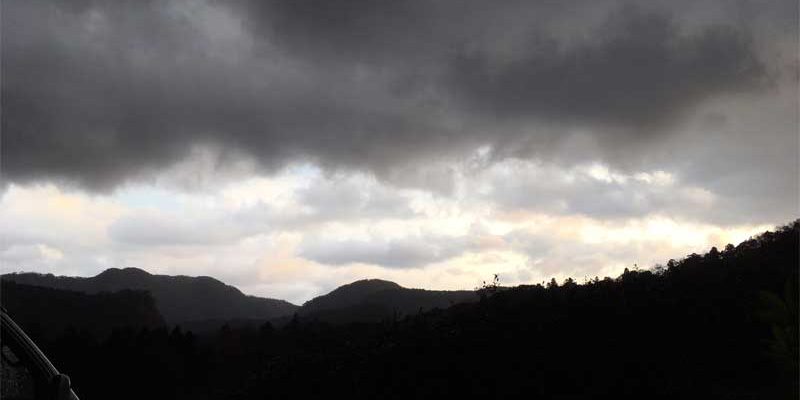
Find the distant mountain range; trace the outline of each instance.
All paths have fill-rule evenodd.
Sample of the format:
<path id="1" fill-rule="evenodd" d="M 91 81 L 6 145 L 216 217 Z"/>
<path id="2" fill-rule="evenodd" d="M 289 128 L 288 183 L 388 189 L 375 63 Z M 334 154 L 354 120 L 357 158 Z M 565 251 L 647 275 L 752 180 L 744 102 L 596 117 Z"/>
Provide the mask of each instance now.
<path id="1" fill-rule="evenodd" d="M 245 295 L 235 287 L 227 285 L 213 278 L 203 276 L 199 277 L 159 275 L 152 274 L 137 268 L 110 268 L 93 277 L 75 277 L 55 276 L 51 274 L 23 273 L 4 274 L 1 279 L 27 285 L 38 286 L 88 293 L 113 292 L 124 290 L 141 290 L 150 292 L 160 312 L 168 324 L 179 324 L 197 320 L 224 319 L 270 319 L 293 313 L 299 307 L 286 301 Z"/>
<path id="2" fill-rule="evenodd" d="M 340 287 L 325 295 L 314 298 L 300 307 L 285 301 L 246 295 L 234 287 L 209 277 L 155 275 L 137 268 L 110 268 L 93 277 L 71 277 L 32 273 L 13 273 L 0 276 L 6 285 L 12 282 L 16 284 L 13 291 L 2 297 L 18 308 L 25 308 L 22 312 L 28 314 L 36 312 L 34 304 L 26 307 L 15 300 L 38 287 L 59 290 L 38 291 L 38 305 L 47 308 L 47 297 L 73 299 L 82 294 L 94 295 L 130 291 L 149 292 L 160 315 L 167 324 L 178 325 L 197 330 L 210 331 L 226 323 L 239 325 L 258 324 L 269 321 L 280 325 L 287 322 L 295 315 L 304 320 L 316 320 L 331 323 L 370 322 L 390 318 L 398 318 L 411 314 L 436 308 L 447 308 L 456 303 L 475 301 L 479 298 L 474 291 L 434 291 L 404 288 L 393 282 L 374 279 L 357 281 Z M 95 304 L 98 296 L 79 301 Z M 141 324 L 141 318 L 131 318 L 131 324 Z"/>

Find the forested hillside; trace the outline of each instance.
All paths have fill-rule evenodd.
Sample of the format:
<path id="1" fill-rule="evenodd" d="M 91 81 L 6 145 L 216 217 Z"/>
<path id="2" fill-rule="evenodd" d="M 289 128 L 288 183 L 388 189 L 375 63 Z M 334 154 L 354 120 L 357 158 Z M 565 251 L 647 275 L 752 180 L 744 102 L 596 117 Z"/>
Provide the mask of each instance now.
<path id="1" fill-rule="evenodd" d="M 151 328 L 165 327 L 165 321 L 155 306 L 155 302 L 150 294 L 144 291 L 123 290 L 115 292 L 104 292 L 93 294 L 21 284 L 11 281 L 2 280 L 0 288 L 0 303 L 13 317 L 17 323 L 25 327 L 29 334 L 38 336 L 45 335 L 51 339 L 68 330 L 85 332 L 96 337 L 105 337 L 115 328 L 122 328 L 132 326 Z"/>
<path id="2" fill-rule="evenodd" d="M 290 314 L 296 310 L 297 306 L 282 300 L 271 299 L 245 295 L 236 288 L 225 284 L 211 277 L 198 277 L 155 275 L 137 268 L 110 268 L 93 277 L 84 278 L 80 277 L 55 276 L 51 274 L 21 273 L 4 274 L 2 280 L 15 282 L 23 284 L 81 292 L 89 294 L 125 290 L 136 290 L 150 292 L 158 309 L 168 323 L 179 324 L 194 321 L 251 318 L 268 319 Z"/>
<path id="3" fill-rule="evenodd" d="M 402 318 L 408 315 L 437 308 L 444 309 L 459 303 L 477 301 L 478 297 L 475 291 L 468 290 L 456 291 L 442 291 L 404 288 L 393 282 L 373 279 L 359 281 L 344 285 L 325 295 L 319 296 L 307 302 L 297 310 L 297 315 L 305 321 L 318 321 L 339 324 L 353 322 L 375 322 L 390 318 Z M 285 321 L 275 321 L 279 323 Z"/>
<path id="4" fill-rule="evenodd" d="M 579 283 L 570 281 L 497 290 L 495 286 L 485 286 L 478 301 L 371 323 L 335 325 L 298 315 L 281 328 L 265 322 L 258 327 L 223 328 L 205 340 L 181 330 L 134 328 L 117 330 L 105 338 L 72 329 L 51 340 L 44 336 L 38 338 L 56 365 L 73 378 L 75 390 L 83 398 L 317 398 L 343 395 L 352 398 L 516 397 L 573 399 L 606 397 L 623 398 L 796 399 L 798 394 L 798 250 L 800 222 L 796 222 L 720 251 L 714 248 L 704 255 L 693 254 L 646 270 L 630 270 L 615 278 L 594 279 Z"/>

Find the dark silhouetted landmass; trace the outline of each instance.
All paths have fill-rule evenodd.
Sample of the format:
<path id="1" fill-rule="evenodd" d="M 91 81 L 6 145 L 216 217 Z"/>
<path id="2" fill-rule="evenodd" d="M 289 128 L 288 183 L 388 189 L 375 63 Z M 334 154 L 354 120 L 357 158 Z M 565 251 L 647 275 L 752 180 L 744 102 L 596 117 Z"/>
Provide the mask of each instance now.
<path id="1" fill-rule="evenodd" d="M 103 337 L 115 328 L 136 327 L 155 328 L 165 326 L 165 321 L 156 308 L 154 300 L 148 292 L 127 290 L 89 294 L 74 291 L 27 285 L 3 280 L 0 285 L 2 305 L 29 334 L 36 336 L 46 334 L 50 337 L 61 334 L 68 329 L 86 331 L 97 337 Z"/>
<path id="2" fill-rule="evenodd" d="M 299 312 L 280 328 L 271 323 L 226 325 L 202 339 L 185 330 L 160 328 L 116 329 L 104 339 L 72 330 L 40 344 L 60 369 L 71 376 L 76 392 L 83 398 L 139 399 L 144 398 L 198 399 L 329 398 L 398 399 L 459 397 L 561 399 L 619 398 L 624 399 L 798 399 L 798 270 L 800 266 L 800 220 L 721 251 L 715 248 L 703 255 L 694 254 L 648 270 L 627 270 L 617 278 L 596 278 L 580 284 L 571 280 L 499 290 L 490 285 L 479 291 L 479 300 L 369 323 L 334 324 Z M 367 281 L 351 284 L 309 303 L 321 313 L 378 303 L 379 297 L 400 298 L 405 291 L 390 282 Z"/>
<path id="3" fill-rule="evenodd" d="M 478 296 L 475 291 L 435 291 L 419 289 L 409 289 L 392 282 L 376 279 L 368 279 L 354 282 L 340 287 L 325 295 L 319 296 L 305 303 L 296 313 L 304 320 L 314 320 L 332 323 L 367 322 L 376 322 L 386 319 L 394 319 L 438 308 L 444 309 L 458 303 L 474 301 L 478 301 Z"/>
<path id="4" fill-rule="evenodd" d="M 209 277 L 198 277 L 154 275 L 137 268 L 109 268 L 96 276 L 87 278 L 56 276 L 51 274 L 17 273 L 3 275 L 1 279 L 23 284 L 69 290 L 87 293 L 114 292 L 122 290 L 143 290 L 151 293 L 156 302 L 156 306 L 169 324 L 177 324 L 199 320 L 258 319 L 269 319 L 292 313 L 299 307 L 285 301 L 245 295 L 236 288 Z"/>
<path id="5" fill-rule="evenodd" d="M 370 295 L 388 290 L 401 290 L 401 286 L 393 282 L 377 279 L 365 279 L 341 286 L 327 294 L 312 299 L 303 304 L 301 308 L 302 312 L 309 313 L 323 311 L 330 309 L 340 308 L 352 306 L 366 301 Z"/>

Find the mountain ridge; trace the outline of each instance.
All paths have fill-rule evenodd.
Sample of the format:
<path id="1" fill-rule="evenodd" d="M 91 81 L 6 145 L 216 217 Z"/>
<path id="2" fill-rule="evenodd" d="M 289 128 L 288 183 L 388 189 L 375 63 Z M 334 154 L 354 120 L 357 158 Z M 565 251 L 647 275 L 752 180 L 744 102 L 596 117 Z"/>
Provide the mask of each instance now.
<path id="1" fill-rule="evenodd" d="M 33 273 L 10 273 L 1 276 L 3 280 L 34 286 L 40 286 L 74 291 L 92 294 L 125 290 L 144 290 L 150 292 L 155 300 L 158 308 L 166 321 L 171 324 L 179 324 L 184 322 L 208 319 L 224 319 L 247 318 L 268 319 L 290 314 L 296 310 L 298 306 L 283 300 L 246 295 L 236 288 L 211 277 L 206 276 L 194 277 L 182 275 L 175 276 L 153 274 L 138 268 L 109 268 L 92 277 L 72 277 Z"/>
<path id="2" fill-rule="evenodd" d="M 343 285 L 324 295 L 318 296 L 304 303 L 296 312 L 299 317 L 308 320 L 316 320 L 332 323 L 372 322 L 387 318 L 397 318 L 407 315 L 438 308 L 443 309 L 458 303 L 477 301 L 479 297 L 476 292 L 467 290 L 443 291 L 405 288 L 394 282 L 377 279 L 364 279 Z"/>
<path id="3" fill-rule="evenodd" d="M 369 322 L 412 314 L 437 308 L 447 308 L 456 303 L 478 301 L 475 290 L 441 291 L 406 288 L 394 282 L 374 278 L 357 280 L 307 301 L 301 307 L 284 300 L 247 295 L 235 287 L 209 276 L 163 275 L 150 273 L 145 270 L 133 267 L 121 268 L 111 267 L 92 277 L 76 277 L 28 272 L 17 272 L 0 275 L 3 281 L 34 287 L 41 287 L 85 293 L 90 295 L 108 292 L 114 293 L 126 290 L 141 290 L 151 293 L 158 310 L 168 324 L 202 327 L 204 331 L 228 323 L 267 321 L 283 324 L 294 314 L 309 320 L 316 320 L 333 323 Z"/>

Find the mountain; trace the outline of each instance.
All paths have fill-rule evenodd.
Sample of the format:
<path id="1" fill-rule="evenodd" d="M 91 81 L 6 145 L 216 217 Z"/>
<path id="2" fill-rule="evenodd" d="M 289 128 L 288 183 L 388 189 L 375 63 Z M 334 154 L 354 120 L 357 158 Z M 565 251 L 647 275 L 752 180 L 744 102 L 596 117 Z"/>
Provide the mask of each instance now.
<path id="1" fill-rule="evenodd" d="M 376 279 L 368 279 L 354 282 L 340 287 L 325 295 L 317 297 L 307 302 L 296 313 L 305 320 L 317 320 L 334 323 L 363 322 L 377 321 L 388 318 L 396 318 L 436 308 L 447 308 L 454 304 L 459 303 L 477 301 L 478 297 L 475 291 L 437 291 L 405 288 L 393 282 Z"/>
<path id="2" fill-rule="evenodd" d="M 395 318 L 437 308 L 446 308 L 457 303 L 476 301 L 478 297 L 474 291 L 437 291 L 405 288 L 393 282 L 376 279 L 361 280 L 340 287 L 327 294 L 314 298 L 300 307 L 284 301 L 245 295 L 235 288 L 210 277 L 201 277 L 155 275 L 137 268 L 110 268 L 93 277 L 72 277 L 33 273 L 11 273 L 0 276 L 4 282 L 12 282 L 29 287 L 43 287 L 90 294 L 128 290 L 146 291 L 150 293 L 160 314 L 168 324 L 179 324 L 205 332 L 210 332 L 225 324 L 258 325 L 258 321 L 272 320 L 279 324 L 287 322 L 290 316 L 295 313 L 307 320 L 318 320 L 332 323 L 369 322 L 390 318 Z M 14 291 L 13 297 L 24 290 Z"/>
<path id="3" fill-rule="evenodd" d="M 15 282 L 3 280 L 1 284 L 0 300 L 13 318 L 29 333 L 38 337 L 60 334 L 69 327 L 88 332 L 101 338 L 115 327 L 155 328 L 164 326 L 165 322 L 155 305 L 155 301 L 148 292 L 127 290 L 90 294 L 67 290 L 20 284 Z"/>
<path id="4" fill-rule="evenodd" d="M 103 292 L 115 292 L 123 290 L 143 290 L 151 293 L 158 309 L 168 323 L 175 324 L 201 320 L 252 319 L 270 319 L 293 313 L 299 307 L 285 301 L 245 295 L 237 289 L 212 278 L 203 276 L 199 277 L 155 275 L 137 268 L 110 268 L 91 278 L 56 276 L 49 274 L 25 273 L 14 273 L 2 275 L 3 280 L 28 285 L 55 288 L 93 294 Z"/>
<path id="5" fill-rule="evenodd" d="M 228 325 L 204 337 L 178 329 L 122 329 L 104 337 L 92 331 L 59 330 L 65 321 L 91 325 L 98 318 L 117 325 L 120 316 L 138 315 L 148 321 L 147 293 L 126 291 L 91 295 L 3 282 L 2 302 L 23 325 L 15 310 L 28 306 L 24 320 L 32 320 L 51 337 L 40 346 L 60 369 L 71 377 L 80 396 L 87 398 L 165 398 L 177 399 L 320 398 L 320 393 L 349 399 L 462 397 L 513 398 L 522 395 L 543 399 L 650 398 L 799 399 L 798 275 L 800 270 L 800 220 L 742 243 L 687 256 L 647 270 L 627 270 L 618 277 L 595 278 L 579 284 L 572 280 L 483 291 L 480 300 L 426 311 L 388 323 L 320 324 L 311 318 L 315 312 L 326 318 L 380 316 L 388 306 L 420 304 L 420 298 L 450 297 L 454 293 L 406 289 L 387 281 L 358 281 L 309 302 L 297 312 L 307 312 L 282 329 L 256 320 L 216 321 Z"/>
<path id="6" fill-rule="evenodd" d="M 363 303 L 370 295 L 387 290 L 398 290 L 403 288 L 401 286 L 393 282 L 376 279 L 365 279 L 341 286 L 326 294 L 305 302 L 299 311 L 305 313 L 309 313 L 332 309 L 343 308 Z"/>

